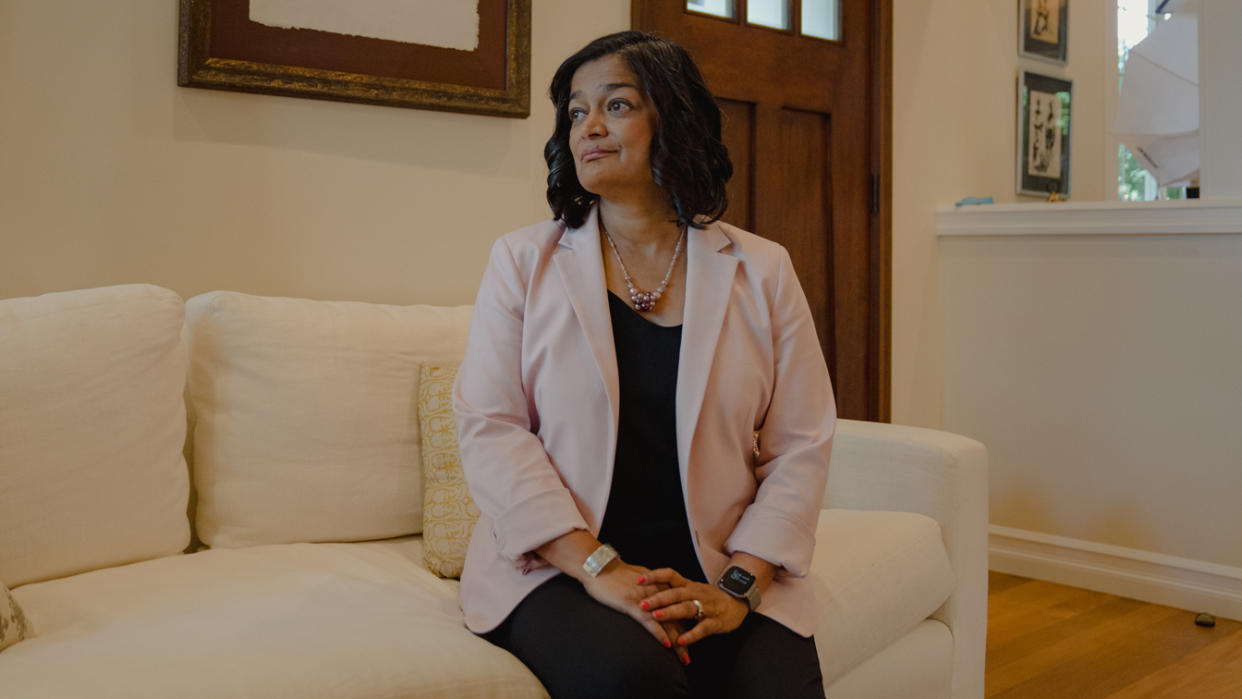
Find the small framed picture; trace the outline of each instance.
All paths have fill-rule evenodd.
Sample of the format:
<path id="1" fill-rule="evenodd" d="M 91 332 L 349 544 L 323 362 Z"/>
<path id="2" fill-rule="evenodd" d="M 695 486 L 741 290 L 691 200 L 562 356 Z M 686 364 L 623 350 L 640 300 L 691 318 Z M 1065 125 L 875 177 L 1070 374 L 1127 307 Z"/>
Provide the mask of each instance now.
<path id="1" fill-rule="evenodd" d="M 1068 0 L 1018 0 L 1019 8 L 1019 53 L 1023 56 L 1065 65 L 1067 61 Z"/>
<path id="2" fill-rule="evenodd" d="M 1063 197 L 1069 197 L 1070 187 L 1071 121 L 1072 111 L 1072 81 L 1021 70 L 1018 81 L 1017 188 L 1019 194 L 1046 196 L 1055 193 Z"/>

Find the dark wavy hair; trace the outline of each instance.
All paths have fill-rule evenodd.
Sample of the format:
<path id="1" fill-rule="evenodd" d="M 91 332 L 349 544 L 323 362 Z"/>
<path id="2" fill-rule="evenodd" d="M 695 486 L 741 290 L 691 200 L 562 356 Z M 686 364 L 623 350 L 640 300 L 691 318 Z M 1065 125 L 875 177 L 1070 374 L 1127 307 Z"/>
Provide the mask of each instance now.
<path id="1" fill-rule="evenodd" d="M 659 118 L 649 154 L 653 181 L 667 193 L 680 225 L 701 227 L 695 217 L 704 216 L 708 222 L 718 220 L 727 208 L 726 184 L 734 169 L 721 135 L 721 113 L 690 54 L 675 42 L 641 31 L 623 31 L 598 38 L 564 61 L 554 75 L 548 92 L 556 111 L 554 132 L 543 150 L 548 167 L 547 198 L 555 217 L 574 227 L 581 226 L 598 196 L 586 191 L 579 182 L 569 142 L 571 124 L 567 110 L 573 75 L 583 64 L 611 55 L 618 55 L 636 75 L 643 91 L 655 107 Z"/>

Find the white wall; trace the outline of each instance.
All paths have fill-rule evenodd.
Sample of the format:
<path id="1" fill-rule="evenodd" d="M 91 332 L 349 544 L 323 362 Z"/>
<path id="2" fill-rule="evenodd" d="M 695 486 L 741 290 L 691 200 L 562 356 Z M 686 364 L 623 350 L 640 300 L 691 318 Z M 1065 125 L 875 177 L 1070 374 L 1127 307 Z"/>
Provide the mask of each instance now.
<path id="1" fill-rule="evenodd" d="M 946 342 L 945 428 L 983 440 L 990 454 L 990 522 L 1005 539 L 999 558 L 994 540 L 992 566 L 1004 570 L 1007 562 L 1028 566 L 1014 572 L 1085 586 L 1242 619 L 1242 429 L 1242 199 L 1232 203 L 1077 204 L 998 207 L 941 213 L 941 263 Z M 1148 565 L 1142 572 L 1131 569 L 1136 561 Z M 1151 589 L 1133 588 L 1138 577 Z"/>
<path id="2" fill-rule="evenodd" d="M 1013 0 L 894 0 L 893 226 L 892 421 L 930 427 L 943 427 L 944 341 L 934 218 L 935 208 L 967 196 L 992 197 L 999 203 L 1033 199 L 1016 196 L 1016 83 L 1019 67 L 1074 81 L 1071 164 L 1071 197 L 1079 201 L 1105 198 L 1105 91 L 1111 3 L 1101 0 L 1070 2 L 1068 67 L 1019 57 L 1017 50 L 1017 3 Z"/>
<path id="3" fill-rule="evenodd" d="M 1242 25 L 1242 4 L 1235 0 L 1199 0 L 1196 4 L 1199 15 L 1200 141 L 1202 197 L 1242 197 L 1242 132 L 1238 127 L 1242 106 L 1242 75 L 1238 72 L 1242 62 L 1242 44 L 1237 37 Z"/>
<path id="4" fill-rule="evenodd" d="M 630 26 L 628 0 L 540 0 L 532 5 L 532 114 L 520 120 L 177 87 L 177 2 L 147 0 L 77 1 L 7 0 L 0 3 L 0 293 L 0 298 L 116 283 L 149 282 L 169 287 L 185 297 L 216 288 L 262 294 L 401 303 L 465 303 L 472 302 L 491 242 L 506 231 L 545 218 L 543 145 L 551 131 L 552 111 L 544 93 L 558 62 L 594 37 Z"/>

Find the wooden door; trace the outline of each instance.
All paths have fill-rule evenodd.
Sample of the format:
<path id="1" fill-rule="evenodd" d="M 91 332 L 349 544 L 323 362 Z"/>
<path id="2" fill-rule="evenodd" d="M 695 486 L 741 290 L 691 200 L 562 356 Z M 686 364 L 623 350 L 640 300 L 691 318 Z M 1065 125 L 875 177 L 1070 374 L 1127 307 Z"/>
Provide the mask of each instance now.
<path id="1" fill-rule="evenodd" d="M 686 0 L 632 0 L 632 26 L 670 37 L 691 51 L 725 114 L 724 137 L 736 169 L 729 187 L 730 206 L 724 220 L 783 244 L 789 251 L 811 307 L 835 387 L 839 414 L 852 419 L 889 420 L 889 187 L 891 88 L 891 0 L 841 0 L 839 41 L 805 36 L 801 24 L 801 0 L 787 0 L 787 29 L 776 29 L 747 23 L 747 0 L 734 0 L 731 19 L 688 10 Z"/>

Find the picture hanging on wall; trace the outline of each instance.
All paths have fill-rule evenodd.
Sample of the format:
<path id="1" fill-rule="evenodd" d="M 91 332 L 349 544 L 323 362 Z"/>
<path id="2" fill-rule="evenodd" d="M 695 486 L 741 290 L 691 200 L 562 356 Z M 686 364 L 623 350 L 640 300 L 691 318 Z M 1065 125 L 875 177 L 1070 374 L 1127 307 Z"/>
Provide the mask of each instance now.
<path id="1" fill-rule="evenodd" d="M 529 117 L 531 0 L 373 0 L 357 3 L 329 0 L 180 0 L 178 68 L 178 85 L 511 117 Z"/>
<path id="2" fill-rule="evenodd" d="M 1019 53 L 1024 56 L 1063 64 L 1067 62 L 1068 0 L 1018 0 L 1019 8 Z"/>
<path id="3" fill-rule="evenodd" d="M 1018 79 L 1017 182 L 1018 193 L 1046 197 L 1054 193 L 1067 198 L 1070 192 L 1070 169 L 1072 82 L 1068 80 L 1022 71 Z"/>

